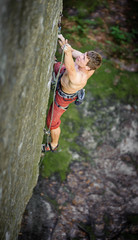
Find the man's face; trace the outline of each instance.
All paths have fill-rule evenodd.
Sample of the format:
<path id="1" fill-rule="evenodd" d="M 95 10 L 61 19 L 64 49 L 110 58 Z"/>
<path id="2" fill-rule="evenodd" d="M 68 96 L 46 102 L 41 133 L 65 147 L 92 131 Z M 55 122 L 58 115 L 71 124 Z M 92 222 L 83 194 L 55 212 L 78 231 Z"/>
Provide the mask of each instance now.
<path id="1" fill-rule="evenodd" d="M 85 67 L 87 64 L 89 60 L 87 56 L 87 52 L 83 54 L 82 54 L 78 57 L 76 59 L 76 63 L 81 67 Z"/>

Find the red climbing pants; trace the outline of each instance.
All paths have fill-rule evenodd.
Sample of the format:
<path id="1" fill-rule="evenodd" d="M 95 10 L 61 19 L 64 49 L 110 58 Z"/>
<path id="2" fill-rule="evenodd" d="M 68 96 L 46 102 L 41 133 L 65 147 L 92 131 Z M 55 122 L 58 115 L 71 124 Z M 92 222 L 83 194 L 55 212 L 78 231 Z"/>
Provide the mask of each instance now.
<path id="1" fill-rule="evenodd" d="M 58 128 L 60 126 L 61 122 L 60 118 L 62 115 L 66 110 L 64 110 L 57 106 L 58 103 L 58 105 L 59 105 L 63 107 L 67 107 L 68 105 L 76 100 L 76 97 L 72 98 L 74 99 L 69 99 L 61 97 L 58 93 L 58 91 L 56 91 L 56 94 L 55 98 L 57 103 L 56 105 L 55 101 L 54 104 L 54 106 L 52 122 L 51 121 L 52 107 L 53 103 L 51 105 L 48 112 L 47 121 L 47 126 L 49 129 L 50 123 L 51 122 L 51 125 L 50 130 L 52 130 Z M 57 74 L 60 66 L 60 62 L 57 62 L 54 66 L 54 70 L 56 76 Z M 63 65 L 60 71 L 61 74 L 64 69 L 65 69 L 65 65 Z"/>

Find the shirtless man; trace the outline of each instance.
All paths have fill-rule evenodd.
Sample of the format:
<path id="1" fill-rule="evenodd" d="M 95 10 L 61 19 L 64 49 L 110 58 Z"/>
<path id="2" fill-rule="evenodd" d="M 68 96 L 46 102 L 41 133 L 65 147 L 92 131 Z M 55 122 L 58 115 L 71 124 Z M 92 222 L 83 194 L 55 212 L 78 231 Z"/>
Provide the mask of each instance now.
<path id="1" fill-rule="evenodd" d="M 97 52 L 91 51 L 84 53 L 82 53 L 72 48 L 65 39 L 61 33 L 58 37 L 59 39 L 59 43 L 65 54 L 64 60 L 64 64 L 60 72 L 61 73 L 60 80 L 60 87 L 57 89 L 56 94 L 54 105 L 54 109 L 51 127 L 50 129 L 51 135 L 51 143 L 48 144 L 48 146 L 43 146 L 43 152 L 51 151 L 55 151 L 57 148 L 60 135 L 60 125 L 61 121 L 60 119 L 61 115 L 65 112 L 68 107 L 69 104 L 73 102 L 77 99 L 77 95 L 76 93 L 83 88 L 87 83 L 88 79 L 92 76 L 96 69 L 100 67 L 102 59 L 100 55 Z M 48 113 L 47 120 L 47 125 L 49 128 L 51 118 L 52 106 L 51 104 L 51 106 Z M 56 63 L 54 67 L 55 74 L 57 74 L 60 64 Z M 73 59 L 73 58 L 76 58 L 75 63 Z"/>

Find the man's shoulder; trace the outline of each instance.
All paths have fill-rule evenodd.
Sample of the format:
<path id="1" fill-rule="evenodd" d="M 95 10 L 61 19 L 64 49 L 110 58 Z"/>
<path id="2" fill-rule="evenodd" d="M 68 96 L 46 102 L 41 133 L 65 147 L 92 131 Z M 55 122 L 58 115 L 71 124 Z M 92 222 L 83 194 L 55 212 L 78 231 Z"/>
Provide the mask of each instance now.
<path id="1" fill-rule="evenodd" d="M 85 85 L 86 84 L 88 79 L 87 78 L 87 77 L 83 72 L 79 71 L 80 72 L 77 72 L 75 80 L 74 78 L 74 83 L 77 85 Z"/>
<path id="2" fill-rule="evenodd" d="M 86 74 L 82 71 L 79 70 L 79 72 L 78 70 L 76 75 L 79 80 L 81 79 L 82 81 L 87 79 L 87 74 Z"/>

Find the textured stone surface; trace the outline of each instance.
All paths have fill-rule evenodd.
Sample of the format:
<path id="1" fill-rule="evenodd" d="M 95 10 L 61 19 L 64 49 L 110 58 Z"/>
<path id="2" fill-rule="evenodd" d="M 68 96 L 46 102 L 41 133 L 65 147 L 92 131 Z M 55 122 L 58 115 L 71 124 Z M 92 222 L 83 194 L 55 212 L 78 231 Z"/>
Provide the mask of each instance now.
<path id="1" fill-rule="evenodd" d="M 0 159 L 1 163 L 0 172 L 0 239 L 15 240 L 18 233 L 23 212 L 28 201 L 32 194 L 32 190 L 36 183 L 38 175 L 38 166 L 40 155 L 43 133 L 43 129 L 45 122 L 45 116 L 49 95 L 49 91 L 52 68 L 57 41 L 57 28 L 60 11 L 62 11 L 62 1 L 56 0 L 0 0 L 0 126 Z"/>

